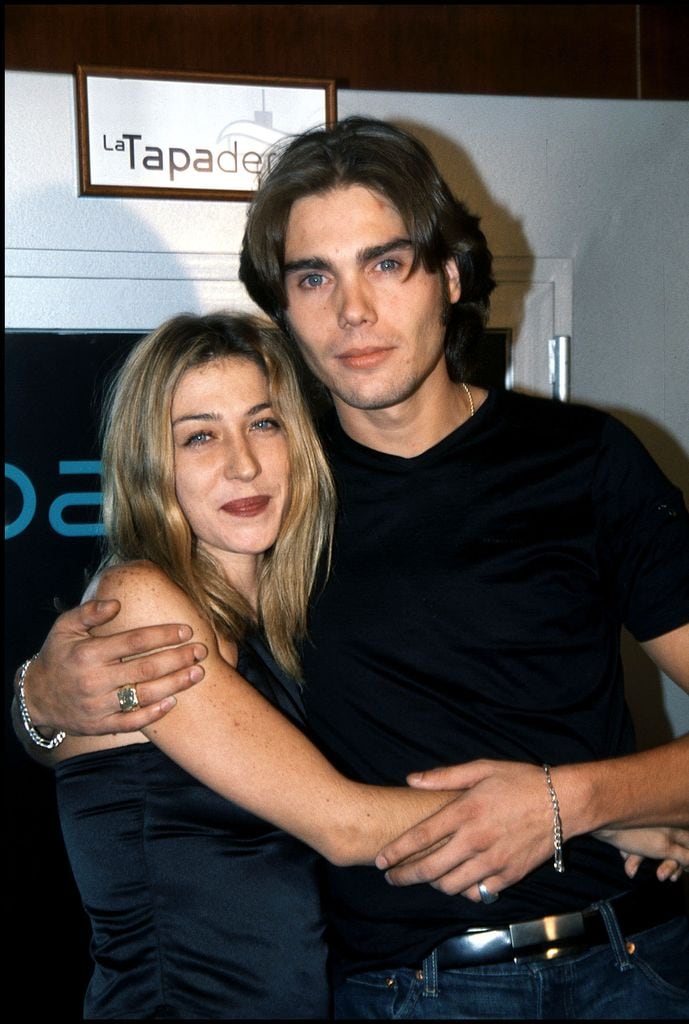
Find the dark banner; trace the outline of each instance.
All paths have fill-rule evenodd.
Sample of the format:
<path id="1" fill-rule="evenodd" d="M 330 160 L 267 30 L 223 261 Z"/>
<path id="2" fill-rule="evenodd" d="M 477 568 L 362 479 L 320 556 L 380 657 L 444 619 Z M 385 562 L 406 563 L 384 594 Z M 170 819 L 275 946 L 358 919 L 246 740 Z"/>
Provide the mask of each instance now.
<path id="1" fill-rule="evenodd" d="M 140 334 L 15 332 L 5 334 L 5 728 L 6 832 L 9 856 L 6 888 L 9 892 L 10 925 L 7 935 L 12 964 L 8 973 L 14 989 L 34 1007 L 49 1006 L 66 1019 L 80 1020 L 83 991 L 90 972 L 88 953 L 89 930 L 63 849 L 55 807 L 52 772 L 31 762 L 12 733 L 9 712 L 15 668 L 38 649 L 56 617 L 56 608 L 78 604 L 87 578 L 99 561 L 100 471 L 97 424 L 103 388 L 107 378 Z"/>

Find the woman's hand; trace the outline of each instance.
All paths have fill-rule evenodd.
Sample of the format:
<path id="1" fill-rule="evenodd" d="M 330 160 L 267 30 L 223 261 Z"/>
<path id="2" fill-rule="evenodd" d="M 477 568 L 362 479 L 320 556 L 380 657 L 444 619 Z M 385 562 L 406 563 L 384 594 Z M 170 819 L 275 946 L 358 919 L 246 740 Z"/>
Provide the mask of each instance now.
<path id="1" fill-rule="evenodd" d="M 660 861 L 656 871 L 657 878 L 661 881 L 677 881 L 683 873 L 689 871 L 689 830 L 678 827 L 648 827 L 625 829 L 603 829 L 593 833 L 595 837 L 616 847 L 620 852 L 625 861 L 625 872 L 631 879 L 635 876 L 641 863 L 646 857 Z"/>

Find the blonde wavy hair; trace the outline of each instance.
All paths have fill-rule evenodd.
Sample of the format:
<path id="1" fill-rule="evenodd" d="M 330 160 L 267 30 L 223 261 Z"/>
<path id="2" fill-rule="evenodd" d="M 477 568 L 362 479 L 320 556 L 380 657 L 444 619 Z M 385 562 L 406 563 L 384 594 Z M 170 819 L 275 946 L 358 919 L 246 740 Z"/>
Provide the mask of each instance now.
<path id="1" fill-rule="evenodd" d="M 137 343 L 107 389 L 102 422 L 103 512 L 106 548 L 101 567 L 144 558 L 158 565 L 185 593 L 218 633 L 238 642 L 254 626 L 261 628 L 278 663 L 293 676 L 301 675 L 297 646 L 306 634 L 309 597 L 322 565 L 328 565 L 335 511 L 335 493 L 331 474 L 304 398 L 299 374 L 282 335 L 274 326 L 252 315 L 222 313 L 200 316 L 185 313 L 174 317 Z M 178 382 L 188 369 L 229 357 L 249 359 L 265 372 L 272 403 L 287 438 L 290 472 L 289 500 L 276 542 L 261 561 L 257 618 L 245 598 L 230 584 L 212 557 L 200 547 L 178 502 L 175 489 L 171 405 Z"/>

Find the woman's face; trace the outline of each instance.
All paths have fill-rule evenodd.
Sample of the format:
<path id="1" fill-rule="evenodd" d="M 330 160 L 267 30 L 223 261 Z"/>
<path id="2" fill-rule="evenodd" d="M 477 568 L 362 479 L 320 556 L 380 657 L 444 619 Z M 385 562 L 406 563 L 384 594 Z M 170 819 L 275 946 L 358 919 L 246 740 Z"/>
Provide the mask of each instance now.
<path id="1" fill-rule="evenodd" d="M 262 554 L 274 545 L 289 499 L 289 466 L 287 442 L 281 424 L 273 411 L 267 381 L 262 369 L 250 360 L 242 357 L 227 357 L 191 369 L 183 375 L 174 393 L 171 410 L 174 451 L 175 484 L 178 501 L 200 545 L 213 555 L 236 586 L 255 577 Z"/>

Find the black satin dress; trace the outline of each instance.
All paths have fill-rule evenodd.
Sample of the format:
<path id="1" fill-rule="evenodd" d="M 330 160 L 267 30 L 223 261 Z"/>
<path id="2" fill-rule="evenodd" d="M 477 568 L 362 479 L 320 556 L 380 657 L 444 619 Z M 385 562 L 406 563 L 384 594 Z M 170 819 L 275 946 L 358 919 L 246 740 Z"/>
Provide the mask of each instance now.
<path id="1" fill-rule="evenodd" d="M 204 787 L 149 742 L 74 757 L 58 764 L 56 774 L 60 819 L 71 866 L 92 927 L 91 951 L 95 966 L 83 1005 L 85 1019 L 327 1019 L 329 1011 L 323 917 L 318 888 L 319 856 L 295 839 Z M 294 682 L 285 678 L 259 640 L 241 648 L 238 671 L 295 722 L 303 723 L 299 694 Z"/>

